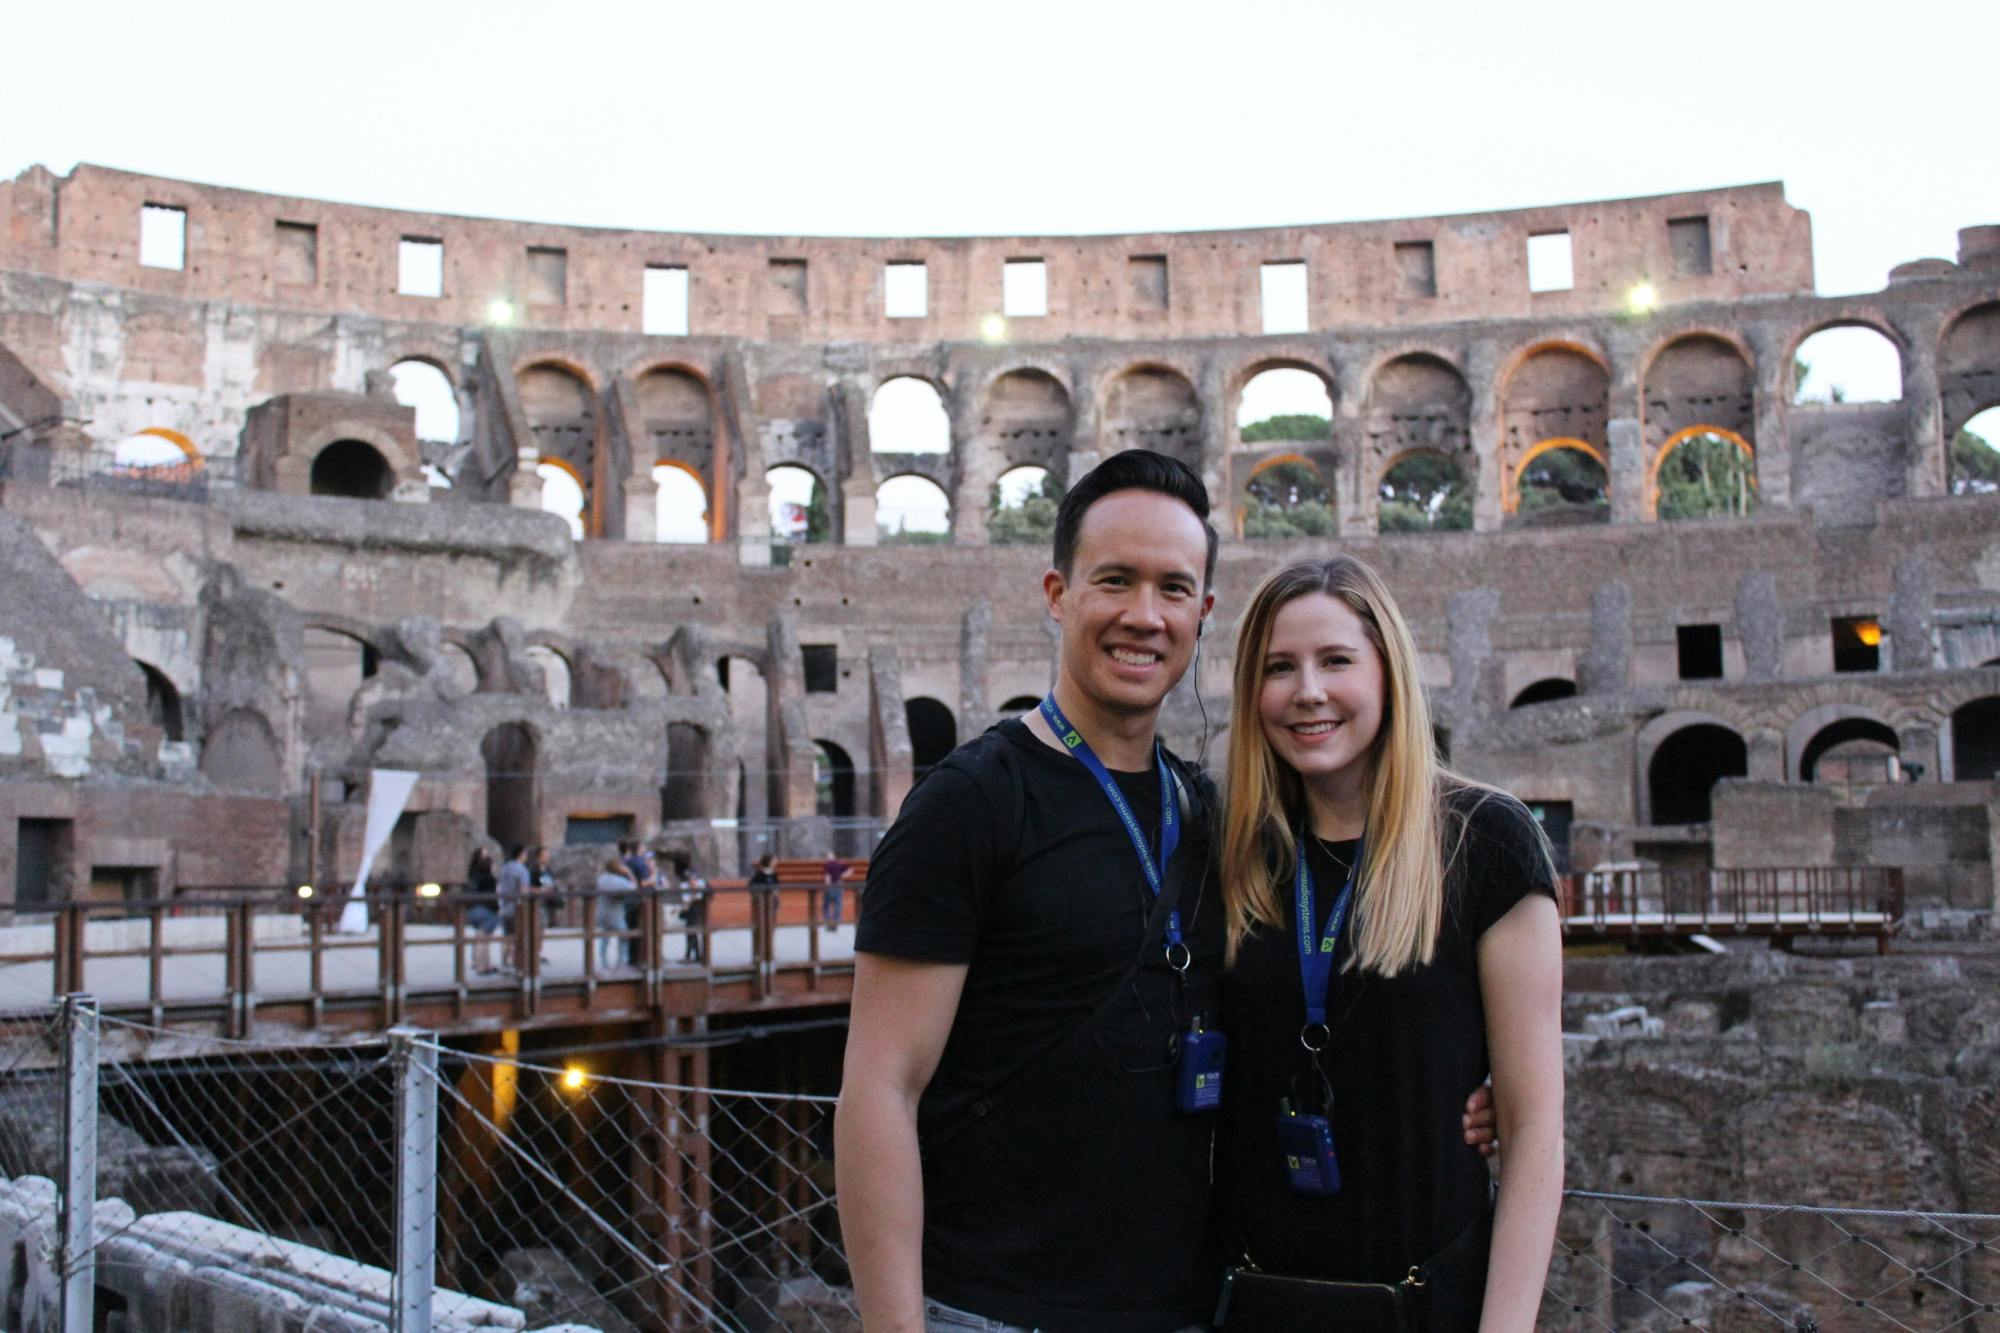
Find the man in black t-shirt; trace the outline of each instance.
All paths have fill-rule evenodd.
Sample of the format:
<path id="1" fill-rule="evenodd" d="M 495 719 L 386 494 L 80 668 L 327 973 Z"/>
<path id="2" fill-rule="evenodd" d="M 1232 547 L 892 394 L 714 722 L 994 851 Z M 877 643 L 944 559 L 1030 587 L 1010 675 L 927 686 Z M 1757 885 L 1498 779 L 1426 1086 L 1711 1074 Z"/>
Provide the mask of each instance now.
<path id="1" fill-rule="evenodd" d="M 1209 609 L 1216 548 L 1204 483 L 1179 461 L 1138 449 L 1115 455 L 1072 487 L 1061 506 L 1043 595 L 1062 636 L 1053 701 L 1107 771 L 1102 785 L 1039 711 L 1004 723 L 955 752 L 913 790 L 871 862 L 859 928 L 853 1010 L 837 1129 L 840 1213 L 862 1315 L 870 1333 L 965 1327 L 963 1316 L 1062 1333 L 1172 1333 L 1204 1314 L 1201 1250 L 1211 1118 L 1176 1111 L 1174 1038 L 1211 1010 L 1223 947 L 1219 890 L 1208 868 L 1213 799 L 1203 783 L 1155 744 L 1158 708 L 1188 667 Z M 1166 800 L 1185 810 L 1174 860 L 1185 876 L 1178 915 L 1191 963 L 1180 980 L 1147 934 L 1156 898 L 1137 842 L 1158 859 Z"/>

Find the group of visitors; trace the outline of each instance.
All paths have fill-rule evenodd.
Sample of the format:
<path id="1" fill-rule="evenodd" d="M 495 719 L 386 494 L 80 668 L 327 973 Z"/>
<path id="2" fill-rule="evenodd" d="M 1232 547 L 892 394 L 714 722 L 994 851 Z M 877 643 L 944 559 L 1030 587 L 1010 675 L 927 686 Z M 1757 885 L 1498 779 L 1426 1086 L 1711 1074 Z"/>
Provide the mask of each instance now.
<path id="1" fill-rule="evenodd" d="M 635 838 L 619 841 L 616 854 L 601 862 L 592 882 L 599 969 L 634 966 L 638 955 L 639 890 L 663 890 L 666 904 L 679 910 L 685 962 L 703 962 L 703 934 L 710 891 L 707 881 L 693 870 L 691 856 L 679 849 L 668 854 L 666 871 L 658 867 L 654 851 Z M 496 871 L 491 850 L 483 846 L 474 851 L 467 871 L 468 921 L 474 930 L 473 968 L 480 975 L 520 971 L 521 934 L 516 927 L 523 903 L 538 904 L 552 926 L 562 906 L 562 893 L 550 868 L 550 855 L 547 847 L 514 845 Z M 493 956 L 495 938 L 506 936 L 506 958 L 496 966 Z"/>
<path id="2" fill-rule="evenodd" d="M 1224 791 L 1155 737 L 1162 702 L 1199 658 L 1218 551 L 1205 482 L 1178 460 L 1133 449 L 1115 454 L 1071 488 L 1060 506 L 1043 596 L 1060 638 L 1055 687 L 1039 706 L 958 748 L 914 787 L 873 858 L 859 922 L 852 1016 L 835 1136 L 840 1217 L 865 1327 L 872 1333 L 951 1330 L 1152 1333 L 1197 1329 L 1524 1333 L 1533 1326 L 1553 1240 L 1562 1181 L 1561 947 L 1548 841 L 1518 800 L 1449 771 L 1437 757 L 1413 637 L 1383 580 L 1353 556 L 1301 561 L 1268 574 L 1238 617 Z M 1505 1153 L 1496 1192 L 1486 1159 L 1496 1124 Z"/>

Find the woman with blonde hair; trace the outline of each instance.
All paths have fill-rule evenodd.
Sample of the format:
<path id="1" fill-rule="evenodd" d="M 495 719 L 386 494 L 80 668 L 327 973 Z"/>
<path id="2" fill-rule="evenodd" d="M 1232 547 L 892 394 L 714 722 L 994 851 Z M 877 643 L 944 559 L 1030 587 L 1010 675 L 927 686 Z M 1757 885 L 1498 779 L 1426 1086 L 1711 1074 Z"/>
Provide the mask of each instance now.
<path id="1" fill-rule="evenodd" d="M 1233 1260 L 1217 1322 L 1225 1329 L 1407 1329 L 1523 1333 L 1533 1327 L 1553 1240 L 1562 1184 L 1561 952 L 1551 856 L 1537 824 L 1516 799 L 1453 774 L 1437 759 L 1412 636 L 1380 578 L 1358 559 L 1297 562 L 1268 576 L 1254 593 L 1238 630 L 1221 865 L 1230 959 L 1222 1011 L 1231 1054 L 1217 1167 L 1219 1224 Z M 1504 1160 L 1496 1207 L 1486 1163 L 1460 1133 L 1463 1092 L 1491 1074 Z"/>

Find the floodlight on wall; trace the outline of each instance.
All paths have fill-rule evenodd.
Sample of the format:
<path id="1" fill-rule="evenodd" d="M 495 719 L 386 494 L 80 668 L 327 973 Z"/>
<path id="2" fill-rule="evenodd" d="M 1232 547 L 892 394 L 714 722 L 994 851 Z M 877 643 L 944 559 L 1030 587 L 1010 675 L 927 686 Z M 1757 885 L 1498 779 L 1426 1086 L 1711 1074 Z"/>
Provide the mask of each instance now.
<path id="1" fill-rule="evenodd" d="M 441 896 L 442 888 L 440 884 L 433 882 L 426 882 L 417 887 L 416 892 L 419 897 L 426 898 L 435 898 Z"/>
<path id="2" fill-rule="evenodd" d="M 1657 289 L 1649 282 L 1641 282 L 1633 287 L 1628 294 L 1628 307 L 1635 314 L 1648 314 L 1657 307 L 1659 300 Z"/>
<path id="3" fill-rule="evenodd" d="M 512 304 L 505 300 L 497 299 L 489 303 L 487 310 L 487 319 L 490 324 L 504 326 L 511 324 L 514 318 L 514 309 Z"/>
<path id="4" fill-rule="evenodd" d="M 303 900 L 308 900 L 314 897 L 315 891 L 314 886 L 310 884 L 302 884 L 297 887 L 296 892 L 297 897 Z"/>
<path id="5" fill-rule="evenodd" d="M 1872 621 L 1863 621 L 1854 626 L 1856 636 L 1863 645 L 1872 648 L 1879 647 L 1883 637 L 1883 632 L 1878 622 Z"/>
<path id="6" fill-rule="evenodd" d="M 1007 322 L 1003 316 L 996 314 L 989 314 L 981 321 L 981 334 L 985 341 L 998 343 L 1005 340 L 1007 333 Z"/>

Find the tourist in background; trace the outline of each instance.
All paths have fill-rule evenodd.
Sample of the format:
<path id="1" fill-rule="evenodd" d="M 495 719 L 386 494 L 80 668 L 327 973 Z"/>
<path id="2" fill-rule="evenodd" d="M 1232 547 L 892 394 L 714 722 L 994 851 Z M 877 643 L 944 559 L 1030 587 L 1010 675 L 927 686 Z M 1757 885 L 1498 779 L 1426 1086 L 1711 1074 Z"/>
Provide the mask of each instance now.
<path id="1" fill-rule="evenodd" d="M 775 962 L 775 933 L 779 904 L 774 855 L 767 851 L 757 858 L 747 886 L 751 892 L 751 907 L 753 926 L 753 957 L 765 959 L 767 963 Z"/>
<path id="2" fill-rule="evenodd" d="M 673 878 L 682 896 L 684 929 L 684 962 L 699 963 L 704 962 L 703 931 L 706 921 L 709 891 L 707 881 L 693 871 L 689 853 L 676 851 L 670 861 Z"/>
<path id="3" fill-rule="evenodd" d="M 1347 557 L 1289 565 L 1260 584 L 1239 625 L 1230 734 L 1222 873 L 1230 958 L 1221 1010 L 1231 1058 L 1216 1167 L 1220 1231 L 1236 1262 L 1217 1322 L 1225 1329 L 1410 1327 L 1437 1333 L 1526 1333 L 1534 1324 L 1551 1250 L 1562 1187 L 1561 953 L 1551 854 L 1536 822 L 1515 798 L 1452 774 L 1437 761 L 1413 640 L 1385 586 L 1365 564 Z M 1490 1072 L 1505 1163 L 1494 1208 L 1487 1164 L 1461 1135 L 1461 1098 Z M 1367 1323 L 1388 1302 L 1406 1307 L 1404 1325 Z"/>
<path id="4" fill-rule="evenodd" d="M 623 862 L 638 889 L 652 892 L 660 886 L 657 868 L 652 852 L 641 841 L 628 839 L 619 843 Z M 626 906 L 625 931 L 634 932 L 638 930 L 643 901 L 636 893 Z M 628 935 L 624 942 L 623 954 L 625 965 L 635 965 L 640 940 L 634 935 Z"/>
<path id="5" fill-rule="evenodd" d="M 845 861 L 830 851 L 822 866 L 825 884 L 822 902 L 822 914 L 826 931 L 836 931 L 843 919 L 844 901 L 844 881 L 849 870 Z"/>
<path id="6" fill-rule="evenodd" d="M 533 874 L 528 864 L 526 849 L 517 843 L 509 848 L 508 855 L 497 876 L 496 893 L 501 928 L 508 932 L 505 968 L 518 971 L 522 965 L 521 934 L 524 917 L 522 906 L 532 891 Z"/>
<path id="7" fill-rule="evenodd" d="M 473 851 L 466 874 L 467 918 L 475 932 L 472 963 L 476 975 L 488 975 L 496 971 L 493 959 L 493 939 L 502 925 L 498 896 L 498 881 L 491 849 L 483 845 Z"/>
<path id="8" fill-rule="evenodd" d="M 627 908 L 637 884 L 626 861 L 614 856 L 604 862 L 595 880 L 595 927 L 600 933 L 598 940 L 598 965 L 600 970 L 610 970 L 615 959 L 622 957 L 624 952 L 619 946 L 630 942 L 621 939 L 621 933 L 629 928 Z"/>

